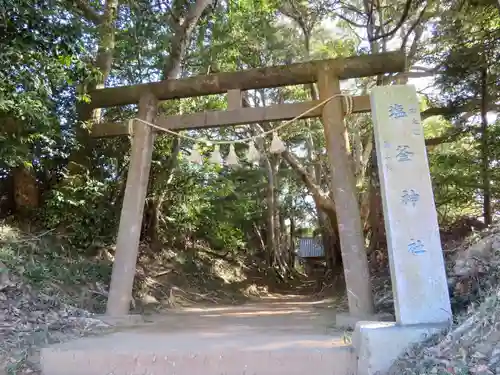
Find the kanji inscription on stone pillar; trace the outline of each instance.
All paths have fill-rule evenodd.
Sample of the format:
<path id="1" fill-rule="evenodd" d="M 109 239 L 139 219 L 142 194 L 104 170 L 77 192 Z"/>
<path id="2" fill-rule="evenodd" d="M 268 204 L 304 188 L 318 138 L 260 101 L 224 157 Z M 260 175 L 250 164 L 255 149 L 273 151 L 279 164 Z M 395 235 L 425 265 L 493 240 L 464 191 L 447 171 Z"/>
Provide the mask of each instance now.
<path id="1" fill-rule="evenodd" d="M 373 89 L 370 96 L 383 205 L 397 324 L 442 323 L 451 319 L 451 310 L 441 242 L 422 125 L 415 87 L 411 85 L 379 86 Z"/>

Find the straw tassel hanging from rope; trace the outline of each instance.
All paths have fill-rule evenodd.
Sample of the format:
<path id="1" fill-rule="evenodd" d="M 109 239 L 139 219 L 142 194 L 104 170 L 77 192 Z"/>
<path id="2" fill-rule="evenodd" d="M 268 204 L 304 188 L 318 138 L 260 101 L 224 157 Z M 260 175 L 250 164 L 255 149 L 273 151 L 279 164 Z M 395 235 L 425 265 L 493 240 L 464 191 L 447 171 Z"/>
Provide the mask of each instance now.
<path id="1" fill-rule="evenodd" d="M 188 156 L 188 161 L 189 161 L 196 164 L 202 165 L 203 163 L 203 158 L 198 149 L 197 145 L 195 144 L 193 147 L 193 148 L 189 157 Z"/>
<path id="2" fill-rule="evenodd" d="M 211 155 L 209 161 L 213 164 L 217 164 L 221 165 L 223 162 L 222 155 L 221 157 L 220 151 L 220 147 L 219 145 L 215 145 L 214 150 Z"/>
<path id="3" fill-rule="evenodd" d="M 255 163 L 259 162 L 260 158 L 260 154 L 256 147 L 255 148 L 255 143 L 252 141 L 250 141 L 249 144 L 249 148 L 247 152 L 247 160 L 251 163 Z"/>
<path id="4" fill-rule="evenodd" d="M 229 153 L 226 159 L 226 165 L 227 165 L 231 167 L 237 167 L 241 164 L 239 164 L 237 153 L 236 155 L 234 144 L 230 144 L 230 148 Z"/>
<path id="5" fill-rule="evenodd" d="M 278 154 L 284 152 L 286 149 L 286 147 L 282 140 L 279 137 L 276 132 L 274 132 L 271 144 L 270 149 L 269 151 L 274 154 Z"/>

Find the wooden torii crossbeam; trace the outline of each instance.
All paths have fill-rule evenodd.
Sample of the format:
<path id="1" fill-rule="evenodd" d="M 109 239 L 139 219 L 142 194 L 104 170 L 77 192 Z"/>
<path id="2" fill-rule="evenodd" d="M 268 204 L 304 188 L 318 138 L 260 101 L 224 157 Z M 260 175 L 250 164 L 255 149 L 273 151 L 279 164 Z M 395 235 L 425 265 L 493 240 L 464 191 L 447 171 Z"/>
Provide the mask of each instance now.
<path id="1" fill-rule="evenodd" d="M 188 129 L 197 129 L 260 123 L 282 120 L 280 121 L 290 120 L 317 106 L 322 102 L 317 100 L 295 103 L 273 105 L 262 107 L 242 107 L 240 103 L 230 103 L 228 99 L 228 110 L 216 111 L 208 111 L 182 115 L 158 116 L 155 121 L 156 126 L 169 130 L 176 131 Z M 99 138 L 133 134 L 134 120 L 130 120 L 116 123 L 104 123 L 93 127 L 91 136 Z M 352 113 L 361 113 L 370 111 L 370 99 L 368 95 L 352 97 L 353 101 Z M 320 117 L 322 112 L 322 107 L 317 107 L 300 118 L 309 118 Z M 236 89 L 234 90 L 228 90 L 228 94 L 231 92 L 242 92 Z"/>
<path id="2" fill-rule="evenodd" d="M 223 94 L 232 89 L 247 90 L 288 86 L 313 83 L 317 82 L 317 75 L 319 70 L 326 68 L 340 79 L 356 78 L 388 73 L 402 72 L 405 68 L 406 60 L 404 54 L 399 52 L 389 52 L 373 55 L 366 55 L 344 58 L 322 60 L 279 66 L 252 69 L 236 72 L 226 72 L 173 80 L 166 80 L 158 82 L 100 89 L 90 92 L 90 108 L 103 108 L 138 103 L 143 94 L 148 93 L 153 95 L 159 100 L 175 99 L 216 94 Z"/>
<path id="3" fill-rule="evenodd" d="M 208 75 L 136 85 L 99 89 L 90 93 L 91 109 L 139 103 L 138 118 L 169 130 L 175 130 L 247 124 L 270 121 L 289 120 L 335 95 L 340 93 L 340 80 L 390 73 L 404 72 L 407 61 L 403 52 L 389 52 L 381 54 L 315 61 L 284 66 L 269 67 L 236 72 Z M 322 117 L 329 159 L 331 165 L 334 200 L 339 203 L 336 208 L 348 295 L 350 313 L 364 317 L 374 312 L 369 280 L 363 280 L 356 271 L 368 268 L 354 178 L 346 143 L 347 131 L 343 121 L 345 112 L 341 96 L 328 101 L 324 106 L 308 113 L 305 117 Z M 130 163 L 119 227 L 116 252 L 107 306 L 107 314 L 114 316 L 126 315 L 129 310 L 139 244 L 143 213 L 149 177 L 155 130 L 139 121 L 127 121 L 122 123 L 94 124 L 93 137 L 105 137 L 132 134 L 133 138 Z M 241 91 L 314 83 L 318 83 L 320 101 L 314 101 L 255 108 L 241 108 Z M 228 93 L 228 110 L 169 116 L 157 116 L 158 101 L 163 100 Z M 353 112 L 370 112 L 370 101 L 368 96 L 353 97 Z"/>

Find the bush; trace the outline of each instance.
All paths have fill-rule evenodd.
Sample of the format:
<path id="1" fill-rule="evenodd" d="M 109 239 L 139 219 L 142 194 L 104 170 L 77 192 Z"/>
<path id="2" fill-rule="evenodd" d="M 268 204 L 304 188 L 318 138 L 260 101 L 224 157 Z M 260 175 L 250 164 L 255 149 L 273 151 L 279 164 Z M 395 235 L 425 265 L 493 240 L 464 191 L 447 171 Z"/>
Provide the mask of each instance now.
<path id="1" fill-rule="evenodd" d="M 56 228 L 61 232 L 68 233 L 68 241 L 77 248 L 87 248 L 95 243 L 106 244 L 113 242 L 117 230 L 119 215 L 119 211 L 113 204 L 112 196 L 115 189 L 111 183 L 104 183 L 94 179 L 87 178 L 83 179 L 72 178 L 67 180 L 65 184 L 58 188 L 51 191 L 40 216 L 45 227 Z"/>

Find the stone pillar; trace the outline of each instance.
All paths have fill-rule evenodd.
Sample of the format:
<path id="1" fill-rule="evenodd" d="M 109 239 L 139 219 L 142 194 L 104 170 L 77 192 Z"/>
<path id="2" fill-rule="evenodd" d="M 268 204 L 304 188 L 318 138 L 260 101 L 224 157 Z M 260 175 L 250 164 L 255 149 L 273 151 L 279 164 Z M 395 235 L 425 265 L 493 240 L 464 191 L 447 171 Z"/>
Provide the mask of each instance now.
<path id="1" fill-rule="evenodd" d="M 370 95 L 379 172 L 380 177 L 392 283 L 397 324 L 443 323 L 452 318 L 446 275 L 434 200 L 418 101 L 415 88 L 411 85 L 375 86 Z"/>
<path id="2" fill-rule="evenodd" d="M 335 204 L 348 300 L 349 312 L 353 317 L 366 318 L 373 314 L 373 302 L 370 278 L 359 207 L 352 164 L 352 159 L 349 153 L 349 144 L 347 130 L 344 121 L 344 112 L 342 104 L 342 96 L 331 100 L 323 107 L 322 118 L 331 172 L 331 180 L 330 185 L 333 191 L 333 196 Z M 320 100 L 324 100 L 340 92 L 340 82 L 334 73 L 326 69 L 320 71 L 318 75 L 318 84 Z"/>
<path id="3" fill-rule="evenodd" d="M 145 201 L 149 178 L 152 157 L 154 138 L 154 132 L 152 128 L 143 123 L 135 121 L 130 162 L 119 226 L 116 251 L 107 305 L 106 314 L 110 316 L 122 316 L 128 314 L 129 310 L 135 273 Z M 148 93 L 142 96 L 139 105 L 138 118 L 153 122 L 157 114 L 157 107 L 158 101 L 152 94 Z"/>

